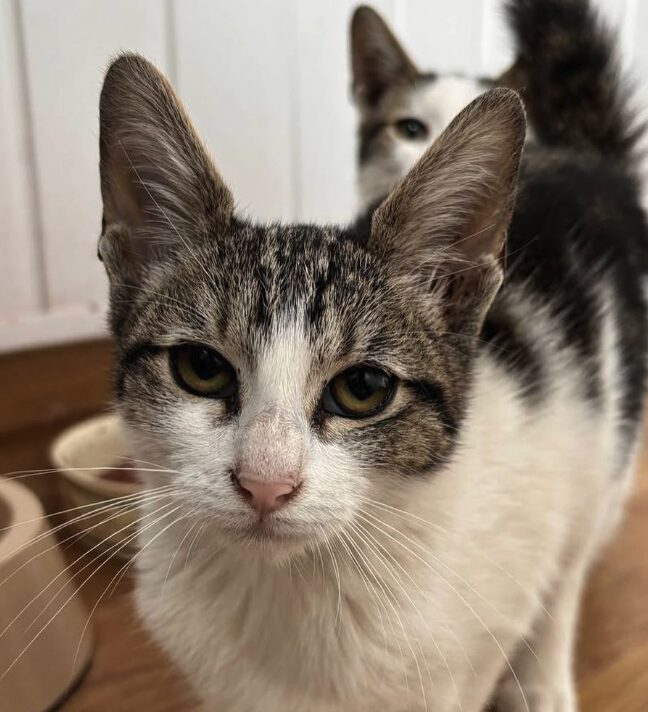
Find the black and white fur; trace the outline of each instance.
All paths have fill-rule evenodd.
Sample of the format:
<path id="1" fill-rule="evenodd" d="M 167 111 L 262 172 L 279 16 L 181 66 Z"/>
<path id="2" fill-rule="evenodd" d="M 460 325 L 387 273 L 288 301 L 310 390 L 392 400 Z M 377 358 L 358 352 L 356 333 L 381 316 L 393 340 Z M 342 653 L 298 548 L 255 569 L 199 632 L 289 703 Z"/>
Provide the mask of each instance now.
<path id="1" fill-rule="evenodd" d="M 515 63 L 499 77 L 487 78 L 420 70 L 379 15 L 367 5 L 356 8 L 351 25 L 351 61 L 353 72 L 353 93 L 359 113 L 358 169 L 361 204 L 365 209 L 383 197 L 407 172 L 462 108 L 482 93 L 496 86 L 507 86 L 520 92 L 525 101 L 528 114 L 528 140 L 539 141 L 545 145 L 566 145 L 586 149 L 603 147 L 607 156 L 636 160 L 635 146 L 641 132 L 629 112 L 629 91 L 621 81 L 614 37 L 587 0 L 510 0 L 505 6 L 515 51 Z M 398 130 L 398 123 L 407 119 L 417 121 L 424 130 L 409 137 Z"/>
<path id="2" fill-rule="evenodd" d="M 639 437 L 645 383 L 647 235 L 629 159 L 633 148 L 612 156 L 594 140 L 589 148 L 568 140 L 526 150 L 515 195 L 526 125 L 521 103 L 511 89 L 492 89 L 460 113 L 368 219 L 351 228 L 254 224 L 235 217 L 233 197 L 213 166 L 167 81 L 144 59 L 126 54 L 109 68 L 101 98 L 101 171 L 104 214 L 99 251 L 110 278 L 117 406 L 127 426 L 135 456 L 164 468 L 147 476 L 148 485 L 172 484 L 174 496 L 144 510 L 136 594 L 139 612 L 154 636 L 186 674 L 209 710 L 288 712 L 421 712 L 482 712 L 491 701 L 502 711 L 571 712 L 576 707 L 571 659 L 580 595 L 589 566 L 618 521 Z M 392 373 L 398 386 L 385 409 L 365 420 L 344 419 L 321 410 L 321 391 L 337 372 L 365 362 Z M 169 349 L 187 341 L 207 344 L 228 358 L 237 373 L 238 390 L 227 401 L 198 397 L 180 389 L 170 368 Z M 265 478 L 298 471 L 301 488 L 287 505 L 261 522 L 231 482 L 241 466 Z"/>
<path id="3" fill-rule="evenodd" d="M 558 373 L 548 376 L 546 369 L 561 363 L 546 352 L 553 338 L 541 323 L 535 323 L 535 307 L 562 321 L 563 337 L 578 356 L 580 387 L 593 412 L 613 415 L 604 427 L 615 433 L 617 453 L 609 490 L 611 520 L 614 524 L 629 479 L 642 421 L 645 378 L 645 244 L 637 147 L 643 131 L 633 114 L 629 92 L 620 75 L 613 36 L 587 0 L 511 0 L 505 6 L 516 49 L 516 63 L 496 80 L 420 72 L 378 14 L 366 6 L 356 9 L 351 28 L 354 92 L 360 116 L 358 161 L 361 199 L 367 213 L 357 220 L 359 230 L 370 224 L 372 211 L 415 163 L 464 104 L 496 85 L 509 85 L 522 92 L 529 119 L 526 153 L 522 166 L 519 196 L 508 239 L 509 254 L 504 286 L 485 321 L 481 336 L 485 346 L 519 382 L 528 404 L 543 402 L 542 389 L 557 389 Z M 576 610 L 586 561 L 581 561 L 581 576 L 565 586 L 571 616 L 554 626 L 542 656 L 545 660 L 557 652 L 565 681 L 572 649 Z M 546 690 L 538 692 L 537 709 L 574 709 L 573 693 L 559 695 L 560 701 L 551 701 Z M 398 121 L 414 117 L 428 129 L 425 135 L 407 139 L 396 130 Z M 500 707 L 517 709 L 515 680 L 504 683 Z M 525 675 L 537 675 L 538 660 L 523 649 Z"/>

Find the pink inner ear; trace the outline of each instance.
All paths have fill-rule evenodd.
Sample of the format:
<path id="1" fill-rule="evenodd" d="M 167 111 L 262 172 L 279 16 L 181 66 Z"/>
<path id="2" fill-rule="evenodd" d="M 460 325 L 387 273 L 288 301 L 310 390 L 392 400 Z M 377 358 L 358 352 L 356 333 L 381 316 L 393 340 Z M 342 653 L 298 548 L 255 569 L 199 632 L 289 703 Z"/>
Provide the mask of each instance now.
<path id="1" fill-rule="evenodd" d="M 518 171 L 526 130 L 524 111 L 519 97 L 511 90 L 495 89 L 476 99 L 458 115 L 373 215 L 370 245 L 385 256 L 403 273 L 443 270 L 450 272 L 452 263 L 479 264 L 501 255 L 506 232 L 513 210 Z"/>
<path id="2" fill-rule="evenodd" d="M 129 229 L 133 238 L 158 242 L 160 225 L 167 230 L 168 243 L 179 241 L 179 232 L 186 241 L 192 235 L 199 237 L 212 229 L 229 225 L 234 205 L 232 194 L 216 171 L 180 101 L 167 80 L 151 63 L 138 55 L 123 54 L 113 62 L 106 75 L 100 98 L 100 172 L 106 224 L 121 223 Z"/>

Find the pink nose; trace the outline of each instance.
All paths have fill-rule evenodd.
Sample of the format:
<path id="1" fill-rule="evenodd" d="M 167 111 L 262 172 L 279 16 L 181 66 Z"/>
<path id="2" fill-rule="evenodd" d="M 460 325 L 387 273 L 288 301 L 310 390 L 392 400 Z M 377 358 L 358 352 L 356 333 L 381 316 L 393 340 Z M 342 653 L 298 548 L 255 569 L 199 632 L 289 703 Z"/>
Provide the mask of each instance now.
<path id="1" fill-rule="evenodd" d="M 262 516 L 265 514 L 275 511 L 283 506 L 290 498 L 296 489 L 296 485 L 290 482 L 285 481 L 279 482 L 264 482 L 243 477 L 238 479 L 238 483 L 242 491 L 242 493 L 256 511 Z"/>

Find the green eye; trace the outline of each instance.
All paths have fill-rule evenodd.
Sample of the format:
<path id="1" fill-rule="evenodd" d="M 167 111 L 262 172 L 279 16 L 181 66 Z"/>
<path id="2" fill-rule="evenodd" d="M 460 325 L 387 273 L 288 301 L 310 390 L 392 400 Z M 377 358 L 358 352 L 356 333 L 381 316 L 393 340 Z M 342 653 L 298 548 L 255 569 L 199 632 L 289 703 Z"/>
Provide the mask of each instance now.
<path id="1" fill-rule="evenodd" d="M 344 417 L 353 418 L 364 418 L 375 414 L 384 408 L 388 403 L 393 393 L 394 387 L 394 378 L 383 371 L 369 366 L 356 366 L 337 375 L 327 386 L 324 391 L 322 401 L 323 411 Z"/>
<path id="2" fill-rule="evenodd" d="M 227 360 L 216 351 L 207 346 L 196 344 L 183 344 L 171 348 L 170 353 L 171 370 L 179 386 L 185 390 L 195 395 L 214 398 L 226 398 L 234 394 L 237 384 L 234 370 Z"/>

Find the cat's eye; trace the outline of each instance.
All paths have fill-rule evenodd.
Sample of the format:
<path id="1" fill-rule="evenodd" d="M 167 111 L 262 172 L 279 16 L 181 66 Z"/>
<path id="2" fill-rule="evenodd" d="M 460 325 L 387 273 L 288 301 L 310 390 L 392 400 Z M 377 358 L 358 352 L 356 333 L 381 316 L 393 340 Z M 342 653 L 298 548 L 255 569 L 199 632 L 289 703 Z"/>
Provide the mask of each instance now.
<path id="1" fill-rule="evenodd" d="M 237 385 L 235 371 L 228 361 L 215 350 L 207 346 L 199 344 L 182 344 L 170 348 L 170 363 L 173 374 L 178 384 L 185 390 L 193 394 L 205 397 L 218 398 L 227 398 L 235 393 Z"/>
<path id="2" fill-rule="evenodd" d="M 427 138 L 429 133 L 428 128 L 423 122 L 415 118 L 408 117 L 400 120 L 395 123 L 395 128 L 402 137 L 411 140 L 423 140 Z"/>
<path id="3" fill-rule="evenodd" d="M 369 366 L 361 365 L 349 369 L 339 374 L 329 382 L 324 391 L 322 399 L 322 409 L 329 413 L 350 418 L 364 418 L 374 415 L 383 409 L 389 402 L 394 390 L 394 378 L 382 370 Z"/>

